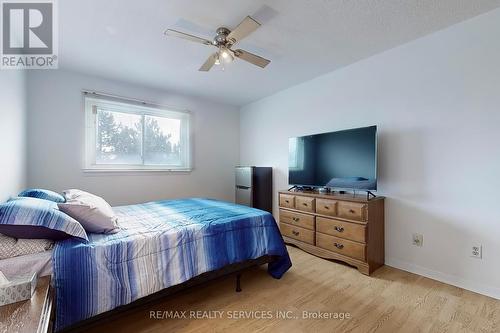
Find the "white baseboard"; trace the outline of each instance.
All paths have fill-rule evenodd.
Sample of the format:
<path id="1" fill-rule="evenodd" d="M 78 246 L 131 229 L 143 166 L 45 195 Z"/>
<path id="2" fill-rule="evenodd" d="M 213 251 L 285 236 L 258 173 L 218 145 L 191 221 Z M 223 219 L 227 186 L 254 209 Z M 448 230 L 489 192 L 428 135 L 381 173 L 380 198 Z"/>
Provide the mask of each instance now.
<path id="1" fill-rule="evenodd" d="M 478 283 L 452 275 L 438 271 L 433 270 L 394 258 L 385 258 L 385 265 L 413 273 L 435 280 L 471 291 L 497 299 L 500 299 L 500 288 L 490 286 Z"/>

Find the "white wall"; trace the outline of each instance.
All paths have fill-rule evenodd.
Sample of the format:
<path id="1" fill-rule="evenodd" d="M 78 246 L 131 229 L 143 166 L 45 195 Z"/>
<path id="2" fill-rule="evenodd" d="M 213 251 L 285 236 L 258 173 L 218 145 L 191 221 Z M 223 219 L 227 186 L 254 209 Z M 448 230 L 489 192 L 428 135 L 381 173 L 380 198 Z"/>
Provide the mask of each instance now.
<path id="1" fill-rule="evenodd" d="M 170 94 L 168 92 L 101 79 L 62 70 L 55 71 L 31 71 L 28 78 L 28 185 L 61 191 L 70 188 L 79 188 L 101 195 L 113 205 L 129 204 L 161 199 L 198 196 L 234 201 L 234 166 L 238 164 L 239 138 L 239 111 L 233 107 L 217 104 L 205 100 Z M 194 160 L 192 173 L 163 173 L 91 174 L 82 172 L 84 153 L 84 117 L 82 89 L 88 89 L 141 99 L 161 104 L 190 110 L 192 114 Z"/>
<path id="2" fill-rule="evenodd" d="M 25 72 L 18 70 L 0 71 L 0 202 L 18 194 L 25 187 L 26 181 L 26 105 L 25 99 L 26 93 L 26 87 Z"/>
<path id="3" fill-rule="evenodd" d="M 498 202 L 500 185 L 500 72 L 500 10 L 496 10 L 339 70 L 281 92 L 242 108 L 240 122 L 242 127 L 255 129 L 255 131 L 241 131 L 240 163 L 275 167 L 274 191 L 287 188 L 287 161 L 288 137 L 377 124 L 379 128 L 379 194 L 386 195 L 386 260 L 387 264 L 500 298 L 500 267 L 497 256 L 500 252 L 500 206 Z M 483 260 L 469 257 L 472 244 L 483 244 Z M 411 235 L 415 232 L 424 234 L 424 247 L 411 246 Z M 278 212 L 276 199 L 274 211 Z"/>

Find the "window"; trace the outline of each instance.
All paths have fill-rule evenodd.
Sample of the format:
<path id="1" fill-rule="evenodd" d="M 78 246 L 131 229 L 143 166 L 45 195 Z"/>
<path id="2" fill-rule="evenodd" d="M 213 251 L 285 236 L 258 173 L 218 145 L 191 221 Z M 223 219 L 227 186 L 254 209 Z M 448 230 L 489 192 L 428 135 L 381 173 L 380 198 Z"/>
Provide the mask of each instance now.
<path id="1" fill-rule="evenodd" d="M 129 170 L 170 170 L 187 171 L 191 170 L 190 159 L 190 137 L 189 133 L 190 121 L 190 113 L 174 111 L 134 102 L 85 96 L 86 130 L 86 162 L 85 169 L 90 170 L 112 171 Z"/>
<path id="2" fill-rule="evenodd" d="M 289 169 L 293 171 L 299 171 L 303 170 L 304 166 L 304 138 L 299 137 L 289 138 Z"/>

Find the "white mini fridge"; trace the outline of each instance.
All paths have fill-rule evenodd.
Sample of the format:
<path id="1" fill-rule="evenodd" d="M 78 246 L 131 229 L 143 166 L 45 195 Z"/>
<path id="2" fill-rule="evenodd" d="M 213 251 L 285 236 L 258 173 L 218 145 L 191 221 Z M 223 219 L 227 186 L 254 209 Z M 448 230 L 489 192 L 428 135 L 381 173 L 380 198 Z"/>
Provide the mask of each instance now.
<path id="1" fill-rule="evenodd" d="M 236 203 L 264 210 L 272 213 L 272 167 L 237 166 L 235 171 L 236 177 Z"/>

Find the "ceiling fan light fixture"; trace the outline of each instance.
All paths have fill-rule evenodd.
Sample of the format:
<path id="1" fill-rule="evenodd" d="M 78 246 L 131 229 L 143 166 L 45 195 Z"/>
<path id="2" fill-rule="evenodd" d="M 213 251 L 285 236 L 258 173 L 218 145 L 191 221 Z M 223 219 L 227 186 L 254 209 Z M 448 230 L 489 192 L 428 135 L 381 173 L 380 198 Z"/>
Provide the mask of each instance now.
<path id="1" fill-rule="evenodd" d="M 200 67 L 199 71 L 208 72 L 215 65 L 221 66 L 223 71 L 225 65 L 231 63 L 237 58 L 262 68 L 266 67 L 271 61 L 241 49 L 233 50 L 232 47 L 260 27 L 260 23 L 248 15 L 236 28 L 231 31 L 227 28 L 221 27 L 216 30 L 217 35 L 211 40 L 195 36 L 171 29 L 165 30 L 165 35 L 175 37 L 181 38 L 209 46 L 217 47 L 217 51 L 208 57 L 204 64 Z"/>
<path id="2" fill-rule="evenodd" d="M 231 51 L 226 48 L 223 48 L 220 53 L 221 57 L 222 57 L 221 61 L 223 61 L 226 63 L 230 63 L 234 60 L 234 56 L 233 56 Z"/>

